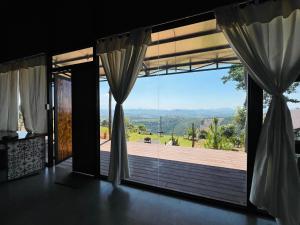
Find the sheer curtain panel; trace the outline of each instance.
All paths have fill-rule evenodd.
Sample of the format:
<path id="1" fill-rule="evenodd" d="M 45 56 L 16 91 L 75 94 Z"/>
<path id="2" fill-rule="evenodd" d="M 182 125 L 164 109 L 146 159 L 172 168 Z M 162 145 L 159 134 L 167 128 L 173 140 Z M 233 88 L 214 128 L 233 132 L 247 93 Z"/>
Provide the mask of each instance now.
<path id="1" fill-rule="evenodd" d="M 251 190 L 250 201 L 259 208 L 267 210 L 270 214 L 276 218 L 278 224 L 287 225 L 300 225 L 300 179 L 295 160 L 295 146 L 291 116 L 286 100 L 283 94 L 288 87 L 295 81 L 300 74 L 300 1 L 284 0 L 277 1 L 270 1 L 257 5 L 252 4 L 242 8 L 235 6 L 220 8 L 216 10 L 216 14 L 217 22 L 231 46 L 249 72 L 250 76 L 254 79 L 257 84 L 267 92 L 272 95 L 272 100 L 264 121 L 257 149 Z"/>
<path id="2" fill-rule="evenodd" d="M 42 56 L 26 60 L 22 63 L 20 71 L 19 80 L 20 91 L 21 105 L 21 109 L 23 116 L 24 120 L 25 128 L 28 132 L 39 133 L 47 133 L 47 111 L 45 107 L 47 100 L 47 92 L 46 69 L 45 63 L 46 61 L 45 56 Z"/>
<path id="3" fill-rule="evenodd" d="M 8 69 L 0 68 L 0 81 L 0 131 L 17 131 L 18 129 L 18 89 L 17 91 L 18 85 L 17 86 L 18 81 L 18 71 L 13 69 Z"/>
<path id="4" fill-rule="evenodd" d="M 129 174 L 127 150 L 124 121 L 123 102 L 125 101 L 134 85 L 138 75 L 141 69 L 147 48 L 151 41 L 151 30 L 147 29 L 140 29 L 132 32 L 128 35 L 119 36 L 115 36 L 99 40 L 98 43 L 97 52 L 100 57 L 112 94 L 116 102 L 113 121 L 109 170 L 108 179 L 116 185 L 120 183 L 121 179 L 129 178 Z"/>

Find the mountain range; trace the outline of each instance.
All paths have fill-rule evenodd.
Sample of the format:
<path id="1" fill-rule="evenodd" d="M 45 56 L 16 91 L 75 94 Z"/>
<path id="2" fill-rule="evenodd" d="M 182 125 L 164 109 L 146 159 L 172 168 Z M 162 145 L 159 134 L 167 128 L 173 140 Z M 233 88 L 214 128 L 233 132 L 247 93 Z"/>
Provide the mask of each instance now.
<path id="1" fill-rule="evenodd" d="M 202 118 L 223 117 L 230 117 L 234 115 L 235 111 L 235 109 L 229 108 L 217 108 L 215 109 L 174 109 L 170 110 L 164 109 L 124 109 L 124 112 L 126 117 L 135 118 L 159 118 L 160 116 L 165 117 L 165 116 L 172 117 L 182 117 L 195 118 L 199 117 Z M 108 116 L 108 109 L 100 109 L 101 120 L 107 118 Z"/>

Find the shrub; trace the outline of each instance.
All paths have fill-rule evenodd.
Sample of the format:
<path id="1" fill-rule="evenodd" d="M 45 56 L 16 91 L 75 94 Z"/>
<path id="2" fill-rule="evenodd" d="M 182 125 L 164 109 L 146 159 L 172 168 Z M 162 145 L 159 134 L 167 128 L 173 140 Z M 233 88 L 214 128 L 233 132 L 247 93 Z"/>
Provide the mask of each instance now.
<path id="1" fill-rule="evenodd" d="M 218 122 L 219 122 L 217 118 L 213 118 L 212 123 L 209 127 L 209 132 L 208 130 L 207 138 L 204 144 L 205 147 L 207 148 L 220 149 L 221 140 L 222 138 L 219 126 L 218 127 Z"/>
<path id="2" fill-rule="evenodd" d="M 236 127 L 232 124 L 226 124 L 228 125 L 224 125 L 220 127 L 221 135 L 227 138 L 230 138 L 234 136 L 235 134 L 236 136 Z"/>
<path id="3" fill-rule="evenodd" d="M 171 138 L 172 139 L 170 139 L 172 143 L 172 146 L 179 146 L 179 142 L 177 137 L 177 139 L 174 138 L 173 132 Z"/>
<path id="4" fill-rule="evenodd" d="M 229 138 L 223 137 L 222 137 L 219 145 L 219 149 L 228 150 L 232 150 L 234 146 L 234 145 Z"/>
<path id="5" fill-rule="evenodd" d="M 107 126 L 109 125 L 107 120 L 104 120 L 101 122 L 101 126 L 105 127 L 109 127 Z"/>
<path id="6" fill-rule="evenodd" d="M 208 130 L 206 141 L 205 139 L 204 147 L 209 148 L 218 149 L 229 150 L 233 149 L 235 145 L 233 141 L 234 140 L 235 140 L 236 135 L 235 126 L 231 124 L 227 125 L 219 126 L 219 121 L 217 118 L 213 118 L 212 123 L 209 127 L 209 132 Z"/>
<path id="7" fill-rule="evenodd" d="M 197 132 L 197 135 L 198 139 L 206 139 L 208 134 L 208 132 L 204 130 L 201 130 Z"/>

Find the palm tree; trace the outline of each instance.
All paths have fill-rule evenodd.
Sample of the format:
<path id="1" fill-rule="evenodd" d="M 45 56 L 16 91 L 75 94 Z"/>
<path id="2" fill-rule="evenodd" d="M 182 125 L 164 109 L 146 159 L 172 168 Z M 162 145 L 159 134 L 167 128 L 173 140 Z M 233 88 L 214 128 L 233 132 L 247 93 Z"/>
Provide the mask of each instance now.
<path id="1" fill-rule="evenodd" d="M 210 128 L 210 130 L 212 134 L 213 144 L 213 148 L 218 149 L 219 145 L 220 137 L 218 126 L 218 118 L 215 118 L 214 116 L 212 123 L 209 128 Z"/>
<path id="2" fill-rule="evenodd" d="M 216 149 L 219 149 L 222 138 L 219 126 L 218 125 L 219 119 L 214 117 L 212 120 L 212 122 L 209 127 L 209 132 L 208 130 L 207 138 L 205 142 L 205 147 Z"/>

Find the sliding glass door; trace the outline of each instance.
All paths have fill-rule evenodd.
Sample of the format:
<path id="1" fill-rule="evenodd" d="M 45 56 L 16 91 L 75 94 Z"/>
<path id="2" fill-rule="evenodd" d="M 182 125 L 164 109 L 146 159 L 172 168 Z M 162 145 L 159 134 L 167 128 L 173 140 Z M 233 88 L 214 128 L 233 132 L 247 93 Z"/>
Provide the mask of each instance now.
<path id="1" fill-rule="evenodd" d="M 131 177 L 125 182 L 143 183 L 142 184 L 189 195 L 213 199 L 240 205 L 246 205 L 247 191 L 247 153 L 245 149 L 245 136 L 247 108 L 246 95 L 246 85 L 243 68 L 222 34 L 216 28 L 216 20 L 209 20 L 152 34 L 152 44 L 148 47 L 142 70 L 130 94 L 123 105 L 124 109 L 129 164 Z M 113 116 L 114 100 L 109 101 L 109 87 L 105 77 L 104 71 L 100 69 L 101 80 L 100 85 L 101 137 L 101 175 L 108 175 L 110 147 L 109 129 L 112 125 L 109 119 Z"/>

